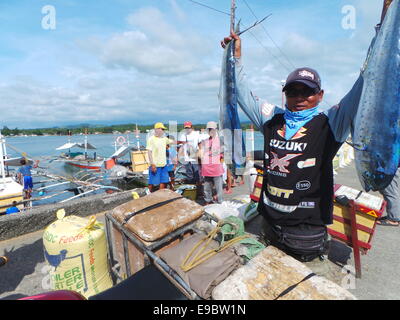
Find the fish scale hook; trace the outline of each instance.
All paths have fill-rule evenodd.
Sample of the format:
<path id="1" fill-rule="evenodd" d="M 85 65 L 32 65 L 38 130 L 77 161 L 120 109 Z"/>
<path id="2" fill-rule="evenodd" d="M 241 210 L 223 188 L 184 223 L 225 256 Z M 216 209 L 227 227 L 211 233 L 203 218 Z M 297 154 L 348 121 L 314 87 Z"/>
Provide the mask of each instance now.
<path id="1" fill-rule="evenodd" d="M 367 151 L 367 146 L 364 144 L 358 144 L 358 145 L 351 143 L 347 141 L 344 143 L 346 143 L 356 150 L 359 151 Z"/>

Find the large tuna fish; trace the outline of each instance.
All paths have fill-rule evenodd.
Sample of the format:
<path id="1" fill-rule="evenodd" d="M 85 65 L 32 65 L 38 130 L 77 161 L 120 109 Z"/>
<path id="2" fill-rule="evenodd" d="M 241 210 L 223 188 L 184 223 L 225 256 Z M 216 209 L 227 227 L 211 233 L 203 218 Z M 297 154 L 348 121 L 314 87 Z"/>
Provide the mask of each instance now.
<path id="1" fill-rule="evenodd" d="M 366 191 L 371 190 L 375 191 L 385 188 L 391 181 L 400 163 L 400 31 L 400 0 L 394 0 L 387 11 L 385 18 L 372 43 L 361 74 L 364 83 L 357 113 L 354 120 L 354 129 L 352 136 L 355 152 L 356 167 L 361 184 Z"/>
<path id="2" fill-rule="evenodd" d="M 235 73 L 234 45 L 234 41 L 230 41 L 224 50 L 221 75 L 219 96 L 220 110 L 220 127 L 223 131 L 224 141 L 224 147 L 225 159 L 227 163 L 233 162 L 236 167 L 243 165 L 245 160 L 245 145 L 238 112 L 237 103 L 237 95 Z"/>

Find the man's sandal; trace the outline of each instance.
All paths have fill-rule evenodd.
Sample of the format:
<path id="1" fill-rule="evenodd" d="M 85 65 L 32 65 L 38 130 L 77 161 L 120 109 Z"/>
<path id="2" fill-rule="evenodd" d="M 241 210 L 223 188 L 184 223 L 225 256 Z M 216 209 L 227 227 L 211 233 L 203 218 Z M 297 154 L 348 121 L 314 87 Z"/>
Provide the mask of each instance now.
<path id="1" fill-rule="evenodd" d="M 388 220 L 390 219 L 387 219 L 383 220 L 377 221 L 377 224 L 383 226 L 389 226 L 398 227 L 400 223 L 396 221 Z M 394 222 L 396 224 L 394 224 L 390 222 Z"/>

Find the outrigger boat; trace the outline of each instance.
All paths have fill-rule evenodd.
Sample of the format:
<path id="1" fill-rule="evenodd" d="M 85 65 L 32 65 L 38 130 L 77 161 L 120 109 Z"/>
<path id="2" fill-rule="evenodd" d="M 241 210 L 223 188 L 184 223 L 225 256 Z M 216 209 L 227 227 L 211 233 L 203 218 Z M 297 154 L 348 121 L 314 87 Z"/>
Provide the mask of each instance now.
<path id="1" fill-rule="evenodd" d="M 119 188 L 114 186 L 103 184 L 104 180 L 101 173 L 96 173 L 92 171 L 82 170 L 72 176 L 68 177 L 55 174 L 45 171 L 38 171 L 37 176 L 43 177 L 49 179 L 47 182 L 54 182 L 52 183 L 35 189 L 36 191 L 46 193 L 52 193 L 46 196 L 35 198 L 30 200 L 45 200 L 55 197 L 61 196 L 63 198 L 58 200 L 57 202 L 61 203 L 76 199 L 102 190 L 123 191 Z M 71 192 L 73 192 L 74 196 L 62 196 Z M 56 190 L 62 187 L 62 190 Z M 52 192 L 49 190 L 51 189 L 55 190 Z"/>
<path id="2" fill-rule="evenodd" d="M 7 208 L 11 207 L 14 201 L 18 203 L 23 200 L 23 186 L 19 183 L 13 177 L 9 175 L 8 166 L 19 166 L 20 164 L 19 160 L 23 158 L 9 158 L 7 153 L 4 139 L 0 131 L 0 214 L 4 214 Z"/>
<path id="3" fill-rule="evenodd" d="M 122 136 L 117 137 L 114 143 L 115 151 L 105 162 L 105 168 L 107 171 L 109 178 L 113 179 L 126 178 L 130 178 L 142 185 L 147 185 L 148 177 L 148 169 L 150 165 L 148 158 L 147 151 L 144 146 L 140 146 L 139 136 L 140 132 L 136 124 L 136 146 L 131 145 L 129 139 L 126 139 Z M 119 160 L 128 154 L 130 155 L 130 161 L 125 161 Z"/>
<path id="4" fill-rule="evenodd" d="M 88 154 L 88 150 L 96 150 L 96 147 L 87 141 L 87 137 L 85 134 L 85 138 L 83 143 L 71 142 L 70 140 L 65 144 L 55 149 L 58 150 L 69 150 L 61 154 L 56 161 L 60 161 L 64 162 L 69 165 L 84 169 L 95 170 L 100 170 L 102 167 L 104 162 L 104 158 L 97 156 L 96 152 L 93 153 L 93 156 L 89 157 Z M 72 152 L 71 149 L 73 148 L 79 148 L 84 150 L 84 152 Z"/>
<path id="5" fill-rule="evenodd" d="M 27 158 L 26 153 L 21 154 L 26 156 L 10 157 L 7 152 L 6 145 L 20 154 L 22 152 L 6 143 L 0 131 L 0 215 L 4 214 L 7 209 L 12 206 L 14 201 L 17 208 L 22 211 L 33 206 L 33 202 L 38 205 L 55 202 L 65 202 L 96 193 L 111 190 L 115 192 L 122 191 L 119 187 L 107 185 L 101 172 L 99 172 L 104 161 L 100 160 L 95 161 L 88 159 L 75 163 L 64 161 L 69 164 L 78 166 L 85 165 L 84 169 L 70 176 L 62 176 L 48 172 L 44 167 L 32 171 L 32 176 L 35 177 L 33 184 L 36 185 L 33 190 L 34 196 L 28 199 L 24 199 L 23 185 L 18 182 L 16 178 L 16 172 L 8 169 L 11 167 L 17 167 L 21 166 L 20 160 L 25 159 L 28 164 L 32 165 L 33 161 Z M 84 149 L 84 144 L 78 144 L 69 142 L 62 147 L 72 148 L 76 145 L 81 145 Z M 94 147 L 85 140 L 87 149 L 93 149 Z M 87 171 L 88 167 L 99 170 L 93 170 Z M 72 191 L 73 195 L 69 195 Z M 60 162 L 60 159 L 55 160 Z"/>

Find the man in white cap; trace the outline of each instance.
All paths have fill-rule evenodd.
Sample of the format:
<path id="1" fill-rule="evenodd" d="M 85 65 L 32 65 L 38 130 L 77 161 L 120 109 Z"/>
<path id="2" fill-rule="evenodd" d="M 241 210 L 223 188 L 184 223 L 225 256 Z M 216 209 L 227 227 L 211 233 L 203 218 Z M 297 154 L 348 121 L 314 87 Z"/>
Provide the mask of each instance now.
<path id="1" fill-rule="evenodd" d="M 193 129 L 193 125 L 191 121 L 184 121 L 184 130 L 179 136 L 178 140 L 178 144 L 182 144 L 182 149 L 184 157 L 183 162 L 188 179 L 187 183 L 194 183 L 200 186 L 200 180 L 199 165 L 197 156 L 198 150 L 198 145 L 200 142 L 200 132 Z"/>
<path id="2" fill-rule="evenodd" d="M 223 157 L 220 140 L 217 130 L 217 123 L 213 121 L 207 122 L 206 130 L 208 131 L 209 137 L 201 142 L 199 145 L 199 156 L 201 160 L 201 174 L 204 178 L 204 199 L 207 205 L 213 202 L 213 196 L 212 192 L 214 187 L 216 191 L 216 198 L 218 203 L 222 203 L 223 199 L 223 175 L 224 171 L 222 163 Z"/>

